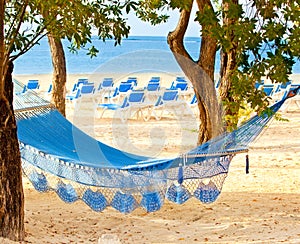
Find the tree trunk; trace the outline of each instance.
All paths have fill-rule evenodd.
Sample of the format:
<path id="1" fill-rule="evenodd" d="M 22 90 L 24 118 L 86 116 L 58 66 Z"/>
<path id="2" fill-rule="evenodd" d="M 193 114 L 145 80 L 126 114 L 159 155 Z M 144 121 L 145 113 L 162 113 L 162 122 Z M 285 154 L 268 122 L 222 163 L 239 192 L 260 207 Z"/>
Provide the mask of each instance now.
<path id="1" fill-rule="evenodd" d="M 215 65 L 215 61 L 217 49 L 217 40 L 214 38 L 210 36 L 212 26 L 210 26 L 202 25 L 202 29 L 201 44 L 200 53 L 199 57 L 198 64 L 206 73 L 210 79 L 210 81 L 214 83 Z M 211 4 L 210 0 L 197 0 L 197 4 L 199 11 L 200 14 L 204 15 L 205 13 L 205 7 L 213 8 Z"/>
<path id="2" fill-rule="evenodd" d="M 52 101 L 61 114 L 65 116 L 65 96 L 66 74 L 66 67 L 65 56 L 63 46 L 60 39 L 57 39 L 50 34 L 48 34 L 48 40 L 50 48 L 52 60 L 53 68 L 53 73 L 52 82 L 53 88 L 52 97 Z"/>
<path id="3" fill-rule="evenodd" d="M 230 26 L 232 26 L 239 20 L 236 18 L 231 18 L 227 16 L 227 12 L 229 11 L 230 5 L 229 1 L 224 1 L 223 5 L 224 13 L 225 13 L 224 20 L 224 28 L 229 27 L 227 32 L 224 36 L 231 42 L 231 47 L 227 50 L 222 50 L 221 55 L 221 66 L 220 73 L 221 81 L 220 85 L 219 90 L 220 99 L 229 103 L 229 106 L 225 104 L 224 113 L 225 116 L 230 116 L 231 118 L 238 113 L 238 109 L 236 106 L 232 106 L 233 102 L 236 105 L 233 95 L 231 95 L 230 90 L 232 85 L 232 81 L 231 76 L 232 78 L 233 73 L 237 68 L 237 59 L 236 61 L 237 53 L 237 48 L 238 44 L 235 40 L 235 35 L 233 30 L 230 30 Z M 236 120 L 226 120 L 226 126 L 231 129 L 235 127 L 238 121 Z M 231 4 L 238 5 L 238 0 L 231 0 Z"/>
<path id="4" fill-rule="evenodd" d="M 22 173 L 21 162 L 18 139 L 17 138 L 17 128 L 12 104 L 13 98 L 13 87 L 12 78 L 13 64 L 10 62 L 5 81 L 5 88 L 3 96 L 0 96 L 0 114 L 1 112 L 0 121 L 0 164 L 1 162 L 0 171 L 1 174 L 0 179 L 0 236 L 6 238 L 16 241 L 23 241 L 25 233 L 24 226 L 24 197 L 22 183 Z"/>
<path id="5" fill-rule="evenodd" d="M 216 50 L 217 46 L 216 41 L 207 34 L 202 35 L 200 52 L 200 56 L 197 62 L 193 61 L 192 59 L 185 49 L 183 41 L 190 17 L 192 6 L 192 1 L 190 7 L 191 8 L 181 10 L 180 18 L 176 29 L 168 34 L 168 44 L 182 70 L 191 82 L 194 88 L 198 103 L 198 107 L 200 112 L 200 122 L 198 138 L 198 145 L 199 145 L 218 135 L 223 131 L 222 116 L 214 85 L 214 69 Z M 200 12 L 204 10 L 204 6 L 211 3 L 208 1 L 197 1 L 199 10 Z M 203 28 L 210 28 L 208 27 L 202 27 Z"/>
<path id="6" fill-rule="evenodd" d="M 222 120 L 222 109 L 218 100 L 215 88 L 214 78 L 215 72 L 215 61 L 217 49 L 217 40 L 210 35 L 213 26 L 207 25 L 202 25 L 202 32 L 200 53 L 198 62 L 197 62 L 203 71 L 205 79 L 201 79 L 204 81 L 196 87 L 199 89 L 203 89 L 202 87 L 205 83 L 207 87 L 204 94 L 199 93 L 204 99 L 205 103 L 198 103 L 200 114 L 201 119 L 201 110 L 203 114 L 201 120 L 206 122 L 200 125 L 200 132 L 206 125 L 206 127 L 210 128 L 209 132 L 208 137 L 201 137 L 200 133 L 199 134 L 198 143 L 202 140 L 207 141 L 207 140 L 217 136 L 224 131 L 224 128 Z M 205 14 L 204 11 L 205 7 L 213 8 L 212 7 L 210 0 L 197 0 L 197 4 L 200 14 Z M 207 110 L 204 105 L 211 108 Z M 211 123 L 207 123 L 208 120 L 211 120 Z"/>

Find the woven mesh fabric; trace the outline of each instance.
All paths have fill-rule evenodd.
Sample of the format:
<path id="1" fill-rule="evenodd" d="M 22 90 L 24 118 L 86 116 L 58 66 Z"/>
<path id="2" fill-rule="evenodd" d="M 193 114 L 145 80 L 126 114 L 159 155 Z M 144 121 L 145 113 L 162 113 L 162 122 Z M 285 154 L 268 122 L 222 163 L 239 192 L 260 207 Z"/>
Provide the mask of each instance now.
<path id="1" fill-rule="evenodd" d="M 69 203 L 81 200 L 96 211 L 101 211 L 110 206 L 123 213 L 128 213 L 140 206 L 149 212 L 157 211 L 161 208 L 166 198 L 170 201 L 181 204 L 194 197 L 205 203 L 210 203 L 216 200 L 222 189 L 223 183 L 228 173 L 230 163 L 233 157 L 237 153 L 246 151 L 249 145 L 258 135 L 272 117 L 267 115 L 255 116 L 236 130 L 230 133 L 225 133 L 188 152 L 184 155 L 176 158 L 164 159 L 149 158 L 138 155 L 131 154 L 109 146 L 89 136 L 73 125 L 67 120 L 48 102 L 39 97 L 36 93 L 29 91 L 22 94 L 22 85 L 16 81 L 15 88 L 14 106 L 18 129 L 18 134 L 24 174 L 29 178 L 36 190 L 42 192 L 55 191 L 62 200 Z M 271 107 L 274 112 L 278 111 L 284 100 Z"/>

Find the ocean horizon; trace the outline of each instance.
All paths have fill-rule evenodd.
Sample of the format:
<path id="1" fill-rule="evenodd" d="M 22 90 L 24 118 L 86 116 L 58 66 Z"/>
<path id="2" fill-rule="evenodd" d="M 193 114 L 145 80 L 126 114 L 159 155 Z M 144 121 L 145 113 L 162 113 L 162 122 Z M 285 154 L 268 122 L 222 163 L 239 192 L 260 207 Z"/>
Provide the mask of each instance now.
<path id="1" fill-rule="evenodd" d="M 130 36 L 123 39 L 120 45 L 115 46 L 115 40 L 109 39 L 104 42 L 96 37 L 92 37 L 92 43 L 99 51 L 97 57 L 90 58 L 87 54 L 87 49 L 81 49 L 76 54 L 69 52 L 69 42 L 66 40 L 62 40 L 66 57 L 67 73 L 71 74 L 114 73 L 162 72 L 175 73 L 182 73 L 167 43 L 167 37 L 159 36 Z M 17 75 L 36 74 L 50 74 L 53 70 L 50 51 L 47 38 L 45 37 L 39 43 L 26 53 L 18 58 L 14 63 L 14 70 L 13 74 Z M 185 37 L 185 46 L 192 58 L 196 60 L 199 56 L 201 37 Z M 294 66 L 293 73 L 300 74 L 300 65 L 298 61 Z M 217 73 L 219 72 L 220 62 L 217 57 L 215 66 Z"/>

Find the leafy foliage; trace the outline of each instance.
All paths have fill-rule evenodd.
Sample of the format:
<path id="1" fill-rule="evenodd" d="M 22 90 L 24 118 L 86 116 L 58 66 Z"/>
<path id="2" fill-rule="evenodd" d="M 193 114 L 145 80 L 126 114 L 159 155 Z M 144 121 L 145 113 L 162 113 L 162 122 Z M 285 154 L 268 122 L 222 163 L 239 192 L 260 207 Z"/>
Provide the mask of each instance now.
<path id="1" fill-rule="evenodd" d="M 74 52 L 79 49 L 84 47 L 91 42 L 91 37 L 96 31 L 100 39 L 104 40 L 115 38 L 115 45 L 120 44 L 122 37 L 127 37 L 130 29 L 126 24 L 126 20 L 123 16 L 124 10 L 135 6 L 133 4 L 110 0 L 95 0 L 91 1 L 87 0 L 74 0 L 70 1 L 60 0 L 50 0 L 46 1 L 40 0 L 11 0 L 6 4 L 5 22 L 6 46 L 11 54 L 11 60 L 13 60 L 27 51 L 49 32 L 55 37 L 59 39 L 67 39 L 71 42 L 70 50 Z M 89 45 L 86 53 L 92 57 L 96 55 L 98 51 L 95 46 Z"/>
<path id="2" fill-rule="evenodd" d="M 193 1 L 191 0 L 184 0 L 186 1 L 178 0 L 171 0 L 170 3 L 170 5 L 172 9 L 176 9 L 177 8 L 181 10 L 182 9 L 186 9 L 190 6 Z"/>
<path id="3" fill-rule="evenodd" d="M 169 16 L 168 14 L 161 12 L 167 12 L 170 8 L 170 7 L 167 0 L 127 0 L 126 7 L 126 12 L 128 13 L 133 10 L 136 14 L 142 21 L 149 22 L 153 25 L 158 25 L 156 24 L 164 23 L 168 20 Z"/>
<path id="4" fill-rule="evenodd" d="M 231 129 L 237 125 L 242 110 L 248 109 L 260 112 L 264 111 L 267 107 L 270 100 L 263 91 L 255 90 L 255 83 L 264 77 L 275 83 L 284 83 L 288 81 L 295 61 L 299 59 L 300 47 L 300 30 L 299 26 L 300 12 L 300 1 L 284 0 L 248 0 L 238 5 L 238 1 L 230 0 L 224 0 L 220 6 L 220 1 L 215 0 L 211 0 L 202 11 L 197 11 L 195 19 L 202 27 L 202 34 L 208 35 L 217 40 L 219 48 L 222 54 L 230 54 L 233 59 L 226 77 L 222 77 L 228 86 L 225 87 L 227 96 L 222 98 L 223 107 L 226 112 L 225 120 Z M 152 12 L 154 6 L 159 10 L 165 10 L 169 8 L 183 10 L 190 1 L 180 1 L 176 0 L 162 1 L 140 0 L 138 3 L 141 10 L 137 13 L 144 13 L 140 16 L 142 20 L 153 22 L 156 17 L 145 10 L 150 8 Z M 155 2 L 160 4 L 151 4 Z"/>
<path id="5" fill-rule="evenodd" d="M 245 101 L 251 105 L 251 108 L 255 109 L 259 112 L 266 108 L 269 100 L 262 91 L 257 91 L 254 87 L 255 82 L 260 81 L 263 76 L 275 83 L 285 83 L 289 80 L 289 76 L 292 72 L 292 68 L 295 62 L 295 59 L 299 57 L 299 53 L 292 52 L 299 49 L 300 43 L 297 36 L 298 41 L 296 44 L 294 33 L 299 33 L 299 26 L 295 21 L 295 16 L 299 16 L 299 6 L 297 3 L 288 1 L 267 1 L 270 3 L 262 4 L 259 0 L 255 6 L 253 2 L 251 12 L 249 6 L 242 12 L 241 12 L 237 22 L 227 28 L 234 28 L 234 40 L 226 40 L 219 39 L 224 52 L 231 46 L 228 43 L 236 43 L 237 62 L 232 74 L 231 79 L 230 97 L 232 98 L 227 104 L 225 99 L 225 107 L 236 107 L 232 104 L 240 104 L 240 110 L 244 108 L 241 105 Z M 239 113 L 234 113 L 235 120 Z"/>

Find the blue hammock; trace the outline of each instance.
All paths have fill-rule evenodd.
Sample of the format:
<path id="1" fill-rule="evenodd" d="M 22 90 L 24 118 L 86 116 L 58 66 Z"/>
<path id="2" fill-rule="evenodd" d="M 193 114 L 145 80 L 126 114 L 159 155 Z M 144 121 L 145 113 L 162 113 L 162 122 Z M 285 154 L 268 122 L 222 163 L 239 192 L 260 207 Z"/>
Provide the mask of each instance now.
<path id="1" fill-rule="evenodd" d="M 209 141 L 179 157 L 166 159 L 160 159 L 140 156 L 118 150 L 94 139 L 83 132 L 68 121 L 48 102 L 44 100 L 31 91 L 22 94 L 22 85 L 15 80 L 15 89 L 14 106 L 18 129 L 18 135 L 23 169 L 23 173 L 29 178 L 35 189 L 41 192 L 55 191 L 62 200 L 68 203 L 72 203 L 80 199 L 95 211 L 101 211 L 110 206 L 123 213 L 130 213 L 139 206 L 150 212 L 156 211 L 161 208 L 166 198 L 175 203 L 182 204 L 192 197 L 199 199 L 202 203 L 210 203 L 215 201 L 219 195 L 224 181 L 227 175 L 230 163 L 235 154 L 247 151 L 249 143 L 253 141 L 272 117 L 267 115 L 255 116 L 236 130 L 230 133 L 225 133 Z M 275 113 L 285 100 L 284 99 L 270 107 Z"/>

